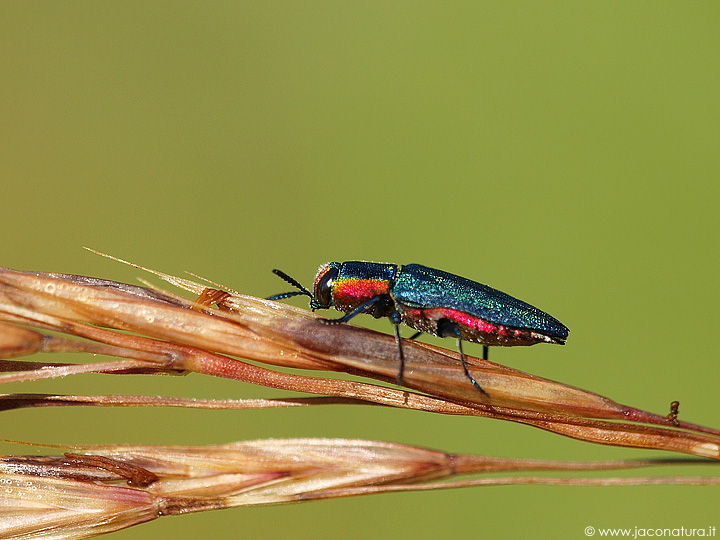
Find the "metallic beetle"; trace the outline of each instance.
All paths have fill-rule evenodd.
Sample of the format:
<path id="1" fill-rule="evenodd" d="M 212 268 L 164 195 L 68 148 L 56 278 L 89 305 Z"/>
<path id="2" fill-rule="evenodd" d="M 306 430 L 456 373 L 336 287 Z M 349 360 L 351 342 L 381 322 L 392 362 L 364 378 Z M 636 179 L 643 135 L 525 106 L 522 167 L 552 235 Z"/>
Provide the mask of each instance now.
<path id="1" fill-rule="evenodd" d="M 393 325 L 400 355 L 400 368 L 397 381 L 401 386 L 404 369 L 404 358 L 398 324 L 403 323 L 420 333 L 426 333 L 441 337 L 456 337 L 461 363 L 466 376 L 479 391 L 487 395 L 468 371 L 462 347 L 462 340 L 484 344 L 484 359 L 488 356 L 488 346 L 525 346 L 541 343 L 565 344 L 569 332 L 567 327 L 551 316 L 535 307 L 493 288 L 450 273 L 416 264 L 402 265 L 358 261 L 340 262 L 330 262 L 320 267 L 311 292 L 285 273 L 278 270 L 272 271 L 299 290 L 272 296 L 268 299 L 277 300 L 298 295 L 310 296 L 310 306 L 313 310 L 334 307 L 347 315 L 327 322 L 344 323 L 361 313 L 372 314 L 375 318 L 388 317 Z"/>

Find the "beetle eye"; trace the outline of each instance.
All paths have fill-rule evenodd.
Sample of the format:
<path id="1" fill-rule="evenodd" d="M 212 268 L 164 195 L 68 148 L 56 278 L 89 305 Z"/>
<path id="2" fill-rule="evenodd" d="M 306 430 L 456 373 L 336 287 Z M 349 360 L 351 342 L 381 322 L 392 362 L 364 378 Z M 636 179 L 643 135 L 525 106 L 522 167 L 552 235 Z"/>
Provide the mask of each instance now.
<path id="1" fill-rule="evenodd" d="M 332 286 L 334 281 L 337 277 L 339 272 L 338 268 L 330 268 L 320 279 L 315 286 L 315 299 L 319 308 L 327 308 L 331 306 L 332 302 Z"/>

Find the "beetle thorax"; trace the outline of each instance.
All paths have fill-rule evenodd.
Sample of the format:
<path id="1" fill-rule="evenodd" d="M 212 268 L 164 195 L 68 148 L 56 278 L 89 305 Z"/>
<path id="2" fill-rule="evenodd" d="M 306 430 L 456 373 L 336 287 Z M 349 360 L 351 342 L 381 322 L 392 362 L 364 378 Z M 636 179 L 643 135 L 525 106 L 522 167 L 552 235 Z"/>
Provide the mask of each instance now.
<path id="1" fill-rule="evenodd" d="M 376 302 L 365 311 L 377 317 L 386 316 L 393 308 L 393 303 L 390 296 L 398 265 L 379 263 L 373 263 L 358 261 L 351 261 L 342 263 L 329 263 L 320 268 L 315 284 L 315 293 L 319 303 L 324 303 L 328 307 L 333 306 L 337 309 L 347 313 L 352 311 L 371 300 L 377 298 Z"/>

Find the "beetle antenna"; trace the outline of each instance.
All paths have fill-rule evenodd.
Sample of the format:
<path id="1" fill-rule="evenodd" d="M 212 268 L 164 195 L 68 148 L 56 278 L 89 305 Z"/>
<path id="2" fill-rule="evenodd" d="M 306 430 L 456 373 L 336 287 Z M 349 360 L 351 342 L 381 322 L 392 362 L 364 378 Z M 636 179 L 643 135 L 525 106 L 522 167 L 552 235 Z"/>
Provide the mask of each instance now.
<path id="1" fill-rule="evenodd" d="M 267 298 L 270 300 L 278 300 L 294 296 L 303 295 L 307 295 L 313 304 L 315 300 L 313 294 L 296 280 L 280 270 L 274 268 L 272 272 L 279 277 L 299 290 L 286 293 L 281 293 Z"/>

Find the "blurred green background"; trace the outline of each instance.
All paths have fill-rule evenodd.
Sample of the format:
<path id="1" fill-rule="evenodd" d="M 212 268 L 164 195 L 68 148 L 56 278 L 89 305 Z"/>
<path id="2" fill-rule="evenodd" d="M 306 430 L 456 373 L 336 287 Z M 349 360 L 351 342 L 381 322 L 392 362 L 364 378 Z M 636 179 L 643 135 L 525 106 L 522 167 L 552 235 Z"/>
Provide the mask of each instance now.
<path id="1" fill-rule="evenodd" d="M 287 290 L 269 270 L 277 266 L 309 285 L 318 264 L 354 259 L 427 264 L 494 286 L 550 312 L 571 328 L 568 345 L 492 350 L 493 360 L 663 414 L 672 400 L 679 399 L 681 419 L 718 427 L 718 296 L 720 101 L 718 64 L 720 4 L 663 2 L 340 2 L 1 2 L 0 6 L 0 224 L 4 230 L 1 265 L 19 269 L 77 273 L 133 282 L 141 273 L 84 251 L 85 245 L 171 274 L 189 270 L 260 297 Z M 379 496 L 166 518 L 115 534 L 113 538 L 462 538 L 584 538 L 584 527 L 707 527 L 717 522 L 717 488 L 661 487 L 628 488 L 509 487 Z M 589 445 L 512 423 L 339 405 L 313 410 L 222 412 L 158 409 L 51 409 L 3 413 L 1 437 L 38 442 L 207 444 L 268 437 L 355 437 L 415 444 L 451 451 L 506 456 L 569 459 L 635 458 L 659 453 Z M 167 378 L 94 376 L 14 386 L 5 392 L 140 393 L 219 398 L 284 395 L 231 382 L 193 375 Z M 389 323 L 365 319 L 357 322 L 389 332 Z M 479 345 L 467 345 L 469 354 L 481 354 Z"/>

